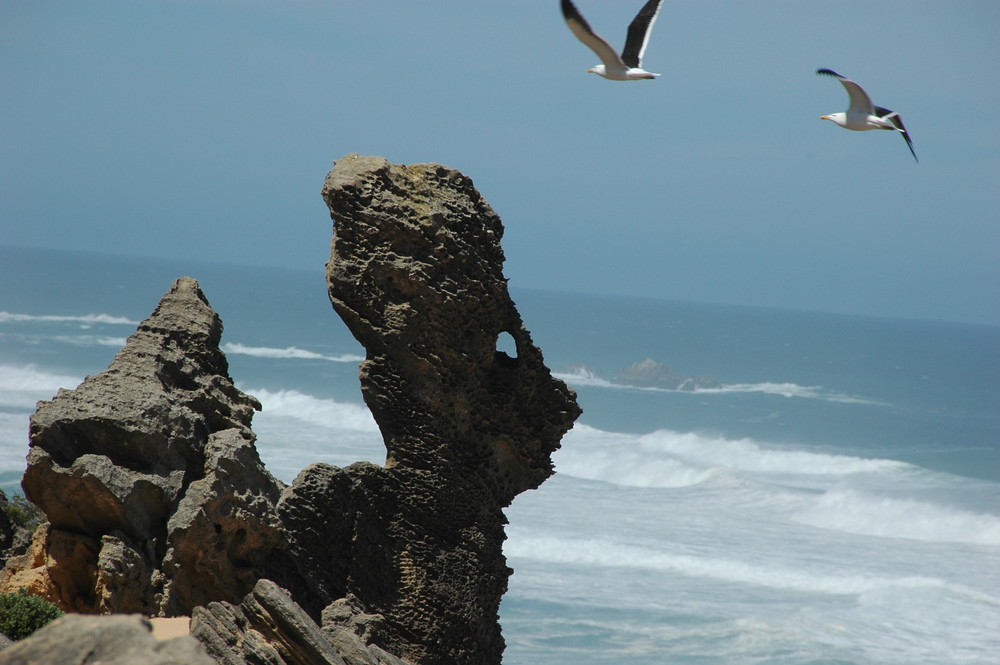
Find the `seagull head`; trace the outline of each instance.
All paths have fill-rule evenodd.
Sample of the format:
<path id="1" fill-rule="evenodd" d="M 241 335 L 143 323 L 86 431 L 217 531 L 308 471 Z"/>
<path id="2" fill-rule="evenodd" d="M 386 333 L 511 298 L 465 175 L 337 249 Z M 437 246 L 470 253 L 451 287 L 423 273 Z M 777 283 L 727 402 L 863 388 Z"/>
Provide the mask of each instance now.
<path id="1" fill-rule="evenodd" d="M 843 112 L 839 112 L 821 116 L 820 115 L 820 119 L 829 120 L 841 126 L 845 126 L 846 120 L 846 114 Z"/>
<path id="2" fill-rule="evenodd" d="M 606 76 L 606 69 L 604 64 L 599 64 L 587 70 L 588 73 L 593 73 L 597 74 L 601 76 Z"/>

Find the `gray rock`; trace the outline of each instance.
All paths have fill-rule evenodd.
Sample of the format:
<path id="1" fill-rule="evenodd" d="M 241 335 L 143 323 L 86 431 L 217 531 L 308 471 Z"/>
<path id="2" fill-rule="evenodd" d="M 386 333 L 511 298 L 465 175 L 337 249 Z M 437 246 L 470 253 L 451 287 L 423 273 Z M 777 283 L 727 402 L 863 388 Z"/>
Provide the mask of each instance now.
<path id="1" fill-rule="evenodd" d="M 202 646 L 188 634 L 159 642 L 152 636 L 150 621 L 138 615 L 91 616 L 70 614 L 62 617 L 0 652 L 0 665 L 38 665 L 42 664 L 79 665 L 98 663 L 105 665 L 215 665 Z"/>
<path id="2" fill-rule="evenodd" d="M 217 662 L 226 665 L 268 664 L 273 665 L 344 665 L 344 661 L 320 628 L 292 599 L 288 592 L 269 580 L 260 580 L 239 605 L 214 602 L 192 612 L 191 634 L 205 645 L 207 650 Z"/>
<path id="3" fill-rule="evenodd" d="M 347 665 L 407 665 L 405 661 L 390 654 L 372 642 L 379 639 L 386 626 L 385 618 L 380 615 L 366 613 L 358 606 L 356 598 L 350 597 L 337 600 L 322 611 L 322 629 Z"/>
<path id="4" fill-rule="evenodd" d="M 237 390 L 229 376 L 227 361 L 219 346 L 223 323 L 208 303 L 195 280 L 184 277 L 175 282 L 149 318 L 141 323 L 105 372 L 87 378 L 76 390 L 61 390 L 51 402 L 41 402 L 31 421 L 28 468 L 21 483 L 27 496 L 43 510 L 50 524 L 43 537 L 34 539 L 35 551 L 9 563 L 0 579 L 0 589 L 26 585 L 36 593 L 54 599 L 64 610 L 84 612 L 139 612 L 149 615 L 181 615 L 207 600 L 239 600 L 252 588 L 269 553 L 284 543 L 274 506 L 283 486 L 266 472 L 257 455 L 250 423 L 258 400 Z M 57 545 L 64 556 L 54 564 L 47 552 Z"/>
<path id="5" fill-rule="evenodd" d="M 219 343 L 223 325 L 192 278 L 180 278 L 105 371 L 41 404 L 31 423 L 29 465 L 21 485 L 50 521 L 37 530 L 27 553 L 10 560 L 0 576 L 0 590 L 23 586 L 71 611 L 192 616 L 192 631 L 219 662 L 230 664 L 499 664 L 504 646 L 496 613 L 510 573 L 503 555 L 505 509 L 518 493 L 537 487 L 553 473 L 551 455 L 581 411 L 570 388 L 552 377 L 508 293 L 503 270 L 502 223 L 465 175 L 436 164 L 398 166 L 379 158 L 350 155 L 338 161 L 322 189 L 335 227 L 327 278 L 330 302 L 368 352 L 359 372 L 362 395 L 380 426 L 387 450 L 386 466 L 361 462 L 342 469 L 320 463 L 306 468 L 287 489 L 260 464 L 249 423 L 258 401 L 234 388 Z"/>
<path id="6" fill-rule="evenodd" d="M 502 222 L 466 176 L 438 164 L 394 165 L 381 158 L 347 155 L 329 173 L 322 191 L 334 222 L 334 236 L 326 275 L 332 305 L 368 352 L 359 372 L 362 393 L 384 436 L 388 456 L 385 467 L 359 463 L 343 470 L 317 464 L 304 470 L 282 496 L 278 506 L 298 578 L 286 581 L 310 615 L 349 593 L 370 613 L 385 617 L 374 643 L 392 653 L 419 663 L 499 663 L 504 648 L 496 613 L 510 573 L 502 553 L 504 516 L 502 511 L 519 492 L 537 487 L 553 473 L 551 455 L 580 412 L 573 392 L 550 374 L 510 298 L 503 273 Z M 497 348 L 501 337 L 509 337 L 516 348 L 513 356 Z"/>

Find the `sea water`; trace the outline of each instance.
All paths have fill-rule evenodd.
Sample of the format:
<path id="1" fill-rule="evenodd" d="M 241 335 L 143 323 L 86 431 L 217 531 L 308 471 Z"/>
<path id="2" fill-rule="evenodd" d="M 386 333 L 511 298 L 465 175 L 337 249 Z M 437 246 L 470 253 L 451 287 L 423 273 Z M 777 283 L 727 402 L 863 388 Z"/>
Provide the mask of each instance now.
<path id="1" fill-rule="evenodd" d="M 507 665 L 612 663 L 829 664 L 998 663 L 1000 651 L 1000 328 L 677 302 L 550 293 L 517 288 L 513 279 L 512 296 L 550 368 L 577 391 L 583 414 L 554 457 L 557 473 L 537 490 L 521 494 L 508 509 L 506 556 L 514 572 L 501 607 Z M 272 473 L 287 483 L 311 462 L 384 461 L 384 449 L 376 426 L 360 397 L 356 368 L 364 352 L 328 305 L 322 266 L 290 271 L 0 248 L 0 487 L 17 492 L 27 446 L 28 419 L 36 402 L 103 369 L 177 276 L 195 276 L 225 324 L 223 343 L 234 381 L 264 404 L 254 421 L 260 455 Z M 620 369 L 647 358 L 672 366 L 678 373 L 712 377 L 719 387 L 691 392 L 632 386 L 615 378 Z"/>

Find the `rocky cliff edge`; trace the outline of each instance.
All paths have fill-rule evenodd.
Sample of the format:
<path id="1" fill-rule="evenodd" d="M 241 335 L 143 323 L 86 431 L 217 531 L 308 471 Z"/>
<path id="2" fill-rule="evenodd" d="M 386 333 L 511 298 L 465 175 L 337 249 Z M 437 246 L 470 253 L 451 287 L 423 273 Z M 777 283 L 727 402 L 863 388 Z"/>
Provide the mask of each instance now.
<path id="1" fill-rule="evenodd" d="M 334 223 L 327 282 L 332 305 L 367 351 L 359 370 L 362 394 L 383 434 L 387 451 L 385 466 L 361 463 L 342 468 L 317 463 L 303 470 L 288 488 L 271 476 L 259 461 L 250 422 L 258 401 L 234 388 L 219 342 L 223 326 L 194 279 L 179 278 L 106 370 L 42 404 L 32 419 L 25 492 L 44 512 L 49 522 L 38 529 L 27 553 L 10 560 L 0 576 L 0 589 L 27 588 L 72 612 L 158 616 L 194 615 L 192 631 L 216 662 L 333 663 L 499 663 L 504 649 L 497 614 L 510 572 L 502 553 L 504 509 L 519 492 L 536 487 L 553 473 L 551 455 L 580 412 L 571 390 L 551 376 L 509 296 L 503 271 L 502 222 L 465 175 L 437 164 L 395 165 L 381 158 L 351 154 L 336 162 L 321 191 Z M 514 354 L 499 349 L 500 338 L 512 339 Z"/>

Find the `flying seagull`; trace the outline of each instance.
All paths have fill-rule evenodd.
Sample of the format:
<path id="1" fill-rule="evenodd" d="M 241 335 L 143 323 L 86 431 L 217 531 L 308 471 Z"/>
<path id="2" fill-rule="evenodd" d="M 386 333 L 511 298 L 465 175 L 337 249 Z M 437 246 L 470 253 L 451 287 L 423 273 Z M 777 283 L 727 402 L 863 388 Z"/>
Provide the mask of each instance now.
<path id="1" fill-rule="evenodd" d="M 660 75 L 642 70 L 641 62 L 654 23 L 663 0 L 648 0 L 629 25 L 625 46 L 620 56 L 608 42 L 594 32 L 585 19 L 570 0 L 561 0 L 561 10 L 568 26 L 578 39 L 596 53 L 603 63 L 595 66 L 588 70 L 610 80 L 625 81 L 656 78 Z"/>
<path id="2" fill-rule="evenodd" d="M 882 107 L 874 106 L 869 96 L 862 87 L 855 82 L 842 76 L 830 69 L 818 69 L 816 74 L 831 76 L 837 78 L 847 91 L 850 101 L 848 110 L 821 116 L 821 119 L 829 120 L 844 128 L 857 131 L 862 131 L 878 129 L 897 131 L 903 136 L 915 160 L 919 161 L 916 155 L 909 135 L 898 113 Z"/>

